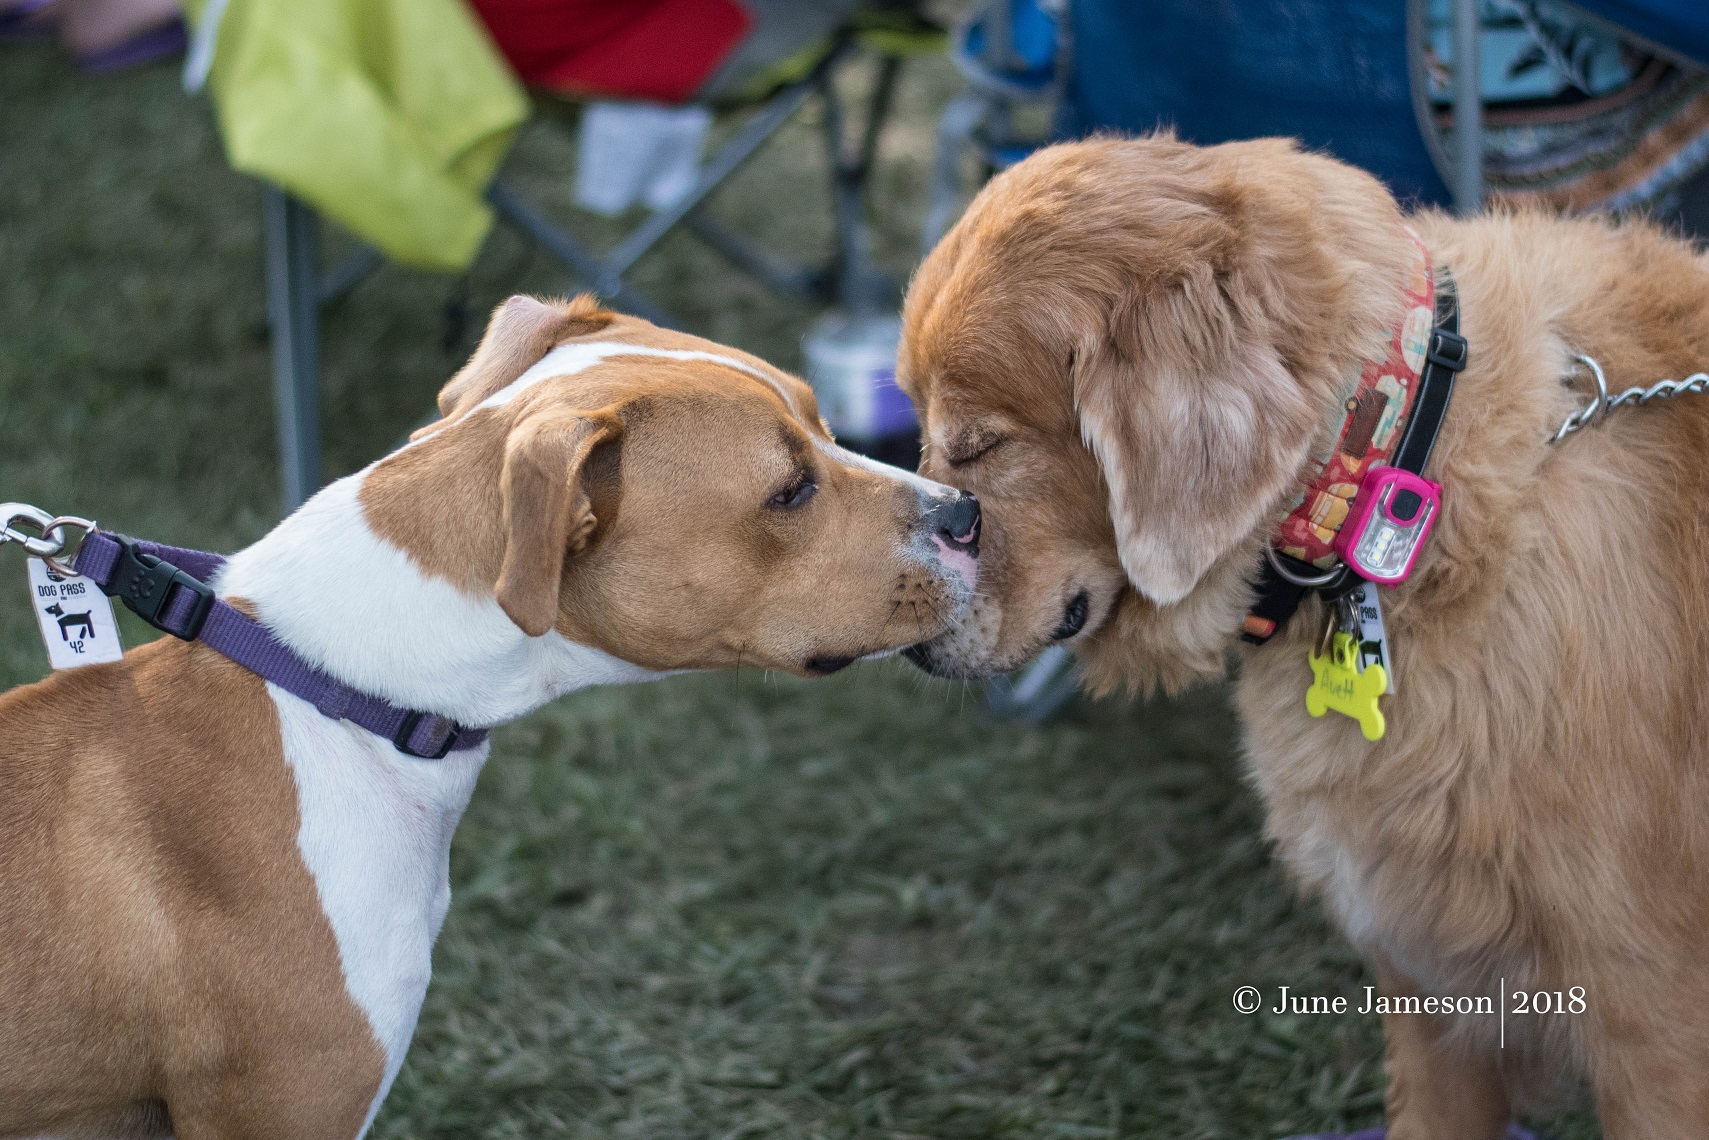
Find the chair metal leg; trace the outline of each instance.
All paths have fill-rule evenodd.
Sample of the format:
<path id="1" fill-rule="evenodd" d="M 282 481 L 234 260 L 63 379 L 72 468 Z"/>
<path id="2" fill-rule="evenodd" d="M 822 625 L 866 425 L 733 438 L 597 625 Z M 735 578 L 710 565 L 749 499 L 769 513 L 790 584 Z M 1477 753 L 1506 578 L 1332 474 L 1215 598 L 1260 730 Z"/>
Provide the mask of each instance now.
<path id="1" fill-rule="evenodd" d="M 864 182 L 876 165 L 877 153 L 883 128 L 888 118 L 893 101 L 895 89 L 903 61 L 899 56 L 886 56 L 881 57 L 879 73 L 870 100 L 856 167 L 857 177 Z"/>
<path id="2" fill-rule="evenodd" d="M 318 355 L 318 323 L 321 286 L 316 273 L 317 217 L 312 209 L 269 183 L 263 186 L 264 252 L 267 305 L 271 339 L 284 508 L 287 515 L 314 493 L 320 482 Z"/>
<path id="3" fill-rule="evenodd" d="M 706 163 L 694 186 L 677 203 L 653 213 L 603 257 L 587 248 L 503 180 L 495 180 L 486 193 L 490 203 L 505 218 L 613 304 L 665 326 L 674 323 L 648 296 L 623 281 L 627 272 L 667 234 L 684 223 L 717 252 L 771 289 L 805 300 L 834 299 L 857 308 L 882 308 L 893 304 L 899 291 L 895 283 L 872 267 L 870 231 L 864 216 L 866 188 L 875 161 L 879 138 L 891 104 L 901 62 L 898 57 L 884 57 L 870 99 L 863 134 L 851 152 L 844 142 L 844 113 L 831 74 L 853 47 L 846 36 L 806 75 L 771 98 Z M 766 142 L 816 93 L 823 99 L 839 253 L 833 290 L 825 288 L 830 275 L 786 262 L 753 245 L 702 209 L 707 198 Z"/>
<path id="4" fill-rule="evenodd" d="M 922 256 L 929 254 L 951 226 L 961 195 L 961 166 L 964 152 L 984 122 L 989 111 L 989 103 L 985 98 L 972 94 L 961 94 L 947 105 L 939 120 L 937 148 L 930 187 L 928 209 L 922 231 Z"/>
<path id="5" fill-rule="evenodd" d="M 805 266 L 786 261 L 745 238 L 702 208 L 688 215 L 685 225 L 699 238 L 738 269 L 774 291 L 807 303 L 821 303 L 828 300 L 832 291 L 830 276 L 822 267 Z"/>
<path id="6" fill-rule="evenodd" d="M 676 324 L 648 295 L 626 283 L 623 276 L 662 238 L 685 221 L 714 235 L 709 239 L 718 251 L 737 260 L 738 267 L 758 273 L 767 284 L 781 284 L 790 267 L 762 263 L 760 258 L 746 259 L 733 254 L 735 237 L 712 220 L 698 224 L 699 208 L 710 194 L 774 135 L 818 88 L 821 77 L 844 49 L 833 50 L 812 72 L 777 94 L 709 159 L 694 186 L 674 205 L 655 212 L 604 256 L 592 252 L 501 179 L 493 181 L 486 196 L 499 214 L 529 237 L 612 304 L 669 328 Z M 804 277 L 799 285 L 784 285 L 790 290 L 811 285 Z M 767 275 L 774 270 L 779 276 L 775 283 Z"/>
<path id="7" fill-rule="evenodd" d="M 755 153 L 761 145 L 782 127 L 814 90 L 840 52 L 833 52 L 807 77 L 787 88 L 759 111 L 709 161 L 692 189 L 670 207 L 656 212 L 627 236 L 602 260 L 604 278 L 595 283 L 602 292 L 614 292 L 622 275 Z"/>
<path id="8" fill-rule="evenodd" d="M 549 254 L 564 264 L 573 275 L 598 291 L 606 302 L 665 327 L 677 327 L 676 322 L 646 294 L 623 281 L 620 275 L 613 279 L 607 277 L 605 263 L 501 179 L 497 179 L 487 189 L 487 198 L 501 216 L 521 230 Z M 615 285 L 609 289 L 602 282 Z"/>
<path id="9" fill-rule="evenodd" d="M 898 290 L 895 283 L 873 266 L 871 232 L 865 216 L 867 181 L 876 156 L 879 135 L 890 103 L 901 62 L 897 57 L 884 57 L 867 112 L 863 136 L 851 156 L 847 146 L 844 109 L 835 87 L 834 76 L 828 69 L 819 80 L 826 147 L 831 164 L 834 217 L 839 244 L 837 297 L 838 303 L 858 311 L 880 310 L 894 304 Z"/>
<path id="10" fill-rule="evenodd" d="M 789 264 L 753 244 L 712 217 L 706 210 L 697 208 L 687 215 L 687 225 L 705 242 L 741 270 L 778 292 L 813 302 L 840 301 L 860 307 L 883 307 L 895 300 L 895 283 L 871 267 L 870 234 L 864 214 L 869 177 L 875 166 L 879 140 L 888 115 L 902 61 L 898 56 L 883 56 L 858 145 L 851 157 L 844 142 L 844 112 L 829 65 L 822 70 L 816 85 L 824 106 L 824 125 L 830 168 L 838 255 L 833 265 L 823 270 Z"/>
<path id="11" fill-rule="evenodd" d="M 382 264 L 383 256 L 375 247 L 362 245 L 330 268 L 320 279 L 317 292 L 319 305 L 324 308 L 338 302 Z"/>
<path id="12" fill-rule="evenodd" d="M 1453 64 L 1453 132 L 1455 142 L 1453 194 L 1456 212 L 1465 215 L 1477 214 L 1482 208 L 1484 194 L 1482 164 L 1483 145 L 1480 48 L 1481 27 L 1477 0 L 1454 0 L 1452 15 Z"/>
<path id="13" fill-rule="evenodd" d="M 988 708 L 996 715 L 1039 723 L 1047 719 L 1066 704 L 1079 691 L 1079 675 L 1071 652 L 1063 646 L 1050 646 L 1034 662 L 1014 674 L 992 679 L 986 686 Z"/>

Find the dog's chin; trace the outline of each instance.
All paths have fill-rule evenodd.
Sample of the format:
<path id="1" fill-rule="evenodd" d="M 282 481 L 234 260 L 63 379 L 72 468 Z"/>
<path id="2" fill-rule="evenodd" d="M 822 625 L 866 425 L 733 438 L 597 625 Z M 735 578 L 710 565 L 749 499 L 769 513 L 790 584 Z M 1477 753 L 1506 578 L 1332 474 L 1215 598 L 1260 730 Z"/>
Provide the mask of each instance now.
<path id="1" fill-rule="evenodd" d="M 950 637 L 921 643 L 904 650 L 903 655 L 918 668 L 933 676 L 950 680 L 982 681 L 1014 672 L 1028 665 L 1047 649 L 1058 643 L 1056 639 L 1040 635 L 1021 650 L 986 656 L 971 656 Z"/>
<path id="2" fill-rule="evenodd" d="M 1066 588 L 1066 598 L 1060 607 L 1041 614 L 1030 635 L 1009 646 L 1000 643 L 1008 639 L 995 636 L 1002 624 L 996 606 L 975 602 L 951 631 L 903 650 L 908 660 L 927 673 L 941 678 L 961 680 L 984 680 L 1021 669 L 1052 645 L 1076 645 L 1104 624 L 1113 606 L 1099 596 L 1101 592 L 1095 588 Z"/>
<path id="3" fill-rule="evenodd" d="M 1043 631 L 1024 645 L 1003 650 L 995 644 L 980 644 L 978 624 L 954 629 L 936 638 L 919 643 L 903 651 L 903 655 L 918 668 L 935 677 L 957 680 L 984 680 L 1011 672 L 1024 666 L 1053 642 Z"/>

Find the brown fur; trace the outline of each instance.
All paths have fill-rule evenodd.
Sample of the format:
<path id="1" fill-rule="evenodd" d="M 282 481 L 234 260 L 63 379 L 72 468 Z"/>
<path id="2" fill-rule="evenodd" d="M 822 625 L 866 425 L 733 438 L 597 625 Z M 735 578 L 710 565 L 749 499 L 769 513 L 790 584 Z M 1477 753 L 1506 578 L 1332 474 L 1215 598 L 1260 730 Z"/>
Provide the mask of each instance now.
<path id="1" fill-rule="evenodd" d="M 1507 1019 L 1507 1051 L 1495 1050 L 1495 1019 L 1390 1016 L 1387 1025 L 1391 1138 L 1493 1139 L 1511 1111 L 1545 1102 L 1571 1076 L 1587 1079 L 1610 1138 L 1709 1136 L 1709 1032 L 1698 1011 L 1709 999 L 1709 967 L 1699 948 L 1709 925 L 1709 730 L 1700 700 L 1709 652 L 1709 398 L 1626 410 L 1554 447 L 1544 442 L 1587 390 L 1568 365 L 1575 351 L 1596 356 L 1616 389 L 1709 368 L 1709 263 L 1653 228 L 1519 213 L 1459 222 L 1430 212 L 1403 219 L 1456 274 L 1470 353 L 1427 475 L 1445 485 L 1443 514 L 1409 582 L 1382 595 L 1399 673 L 1384 740 L 1368 744 L 1350 719 L 1305 714 L 1306 648 L 1322 619 L 1314 601 L 1268 646 L 1243 650 L 1236 696 L 1247 754 L 1280 856 L 1336 913 L 1350 938 L 1371 957 L 1385 992 L 1465 995 L 1584 986 L 1586 1014 Z M 981 594 L 973 619 L 920 654 L 935 671 L 973 676 L 1014 666 L 1047 643 L 1067 600 L 1086 590 L 1093 616 L 1075 644 L 1093 687 L 1142 689 L 1221 674 L 1253 592 L 1249 584 L 1279 510 L 1308 475 L 1306 457 L 1337 425 L 1340 382 L 1397 318 L 1408 241 L 1395 203 L 1369 176 L 1273 139 L 1203 149 L 1158 137 L 1052 147 L 991 182 L 918 273 L 907 302 L 901 381 L 922 408 L 929 438 L 921 472 L 977 492 L 987 509 Z"/>
<path id="2" fill-rule="evenodd" d="M 0 1137 L 135 1138 L 343 1138 L 356 1136 L 386 1071 L 386 1053 L 348 991 L 338 942 L 298 846 L 301 813 L 275 706 L 261 678 L 204 646 L 163 638 L 111 663 L 60 674 L 0 697 Z M 428 573 L 472 594 L 493 597 L 526 635 L 560 634 L 654 671 L 750 664 L 814 675 L 942 631 L 972 586 L 968 549 L 951 570 L 933 553 L 939 507 L 960 497 L 910 474 L 865 463 L 832 445 L 806 385 L 743 353 L 601 310 L 585 297 L 565 306 L 516 297 L 501 307 L 474 358 L 441 393 L 442 420 L 362 476 L 364 520 Z M 601 341 L 717 356 L 719 360 L 618 353 L 580 371 L 543 379 L 500 406 L 473 410 L 559 344 L 596 336 Z M 806 479 L 818 492 L 785 510 L 772 501 Z"/>
<path id="3" fill-rule="evenodd" d="M 583 552 L 597 523 L 581 473 L 596 447 L 617 437 L 621 426 L 614 412 L 598 411 L 591 414 L 573 413 L 533 417 L 511 432 L 507 440 L 500 484 L 505 541 L 504 556 L 494 593 L 501 606 L 524 632 L 540 637 L 555 624 L 565 560 Z"/>
<path id="4" fill-rule="evenodd" d="M 0 947 L 0 1136 L 137 1137 L 164 1135 L 169 1122 L 178 1137 L 356 1135 L 382 1078 L 385 1058 L 362 1013 L 346 992 L 338 946 L 297 848 L 297 794 L 281 750 L 275 711 L 260 678 L 205 647 L 166 638 L 133 651 L 122 662 L 85 667 L 0 696 L 5 742 L 0 748 L 0 900 Z"/>
<path id="5" fill-rule="evenodd" d="M 472 591 L 492 590 L 518 625 L 537 635 L 548 628 L 651 669 L 757 666 L 813 675 L 830 663 L 911 644 L 944 629 L 955 603 L 941 578 L 902 551 L 921 524 L 923 503 L 915 489 L 869 467 L 840 461 L 817 445 L 830 441 L 808 385 L 744 352 L 604 310 L 584 296 L 564 305 L 516 297 L 499 308 L 481 348 L 440 397 L 448 419 L 417 432 L 417 443 L 382 462 L 363 485 L 369 523 L 431 571 Z M 465 414 L 481 400 L 505 387 L 551 347 L 582 340 L 711 353 L 740 362 L 768 379 L 720 363 L 619 355 L 561 378 L 545 379 L 502 407 Z M 766 499 L 806 470 L 820 488 L 806 508 L 793 512 L 767 511 Z M 504 350 L 513 328 L 530 353 Z"/>

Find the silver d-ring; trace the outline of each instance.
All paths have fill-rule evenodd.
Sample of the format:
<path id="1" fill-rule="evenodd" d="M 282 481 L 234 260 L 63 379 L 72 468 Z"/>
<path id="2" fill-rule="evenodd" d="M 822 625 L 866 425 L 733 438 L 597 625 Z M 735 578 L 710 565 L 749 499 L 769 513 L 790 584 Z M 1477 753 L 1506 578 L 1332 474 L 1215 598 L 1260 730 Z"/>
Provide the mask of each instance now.
<path id="1" fill-rule="evenodd" d="M 1568 435 L 1579 430 L 1604 417 L 1611 407 L 1605 375 L 1599 363 L 1593 358 L 1585 354 L 1576 354 L 1574 359 L 1583 364 L 1590 370 L 1597 384 L 1597 396 L 1585 406 L 1567 416 L 1549 442 L 1558 443 Z"/>
<path id="2" fill-rule="evenodd" d="M 1337 567 L 1316 576 L 1308 576 L 1297 574 L 1283 565 L 1275 548 L 1266 544 L 1265 552 L 1271 566 L 1280 577 L 1293 584 L 1307 588 L 1315 588 L 1329 585 L 1341 574 L 1342 568 Z"/>
<path id="3" fill-rule="evenodd" d="M 1609 409 L 1609 398 L 1606 377 L 1600 364 L 1593 358 L 1584 354 L 1578 354 L 1577 359 L 1586 365 L 1591 371 L 1597 383 L 1598 393 L 1596 407 L 1604 416 Z"/>
<path id="4" fill-rule="evenodd" d="M 84 532 L 85 538 L 96 530 L 98 525 L 96 521 L 74 516 L 59 516 L 52 519 L 47 525 L 46 530 L 58 536 L 60 547 L 53 555 L 41 555 L 45 564 L 58 573 L 68 577 L 76 576 L 77 570 L 58 560 L 58 556 L 64 553 L 65 543 L 63 527 L 74 527 Z M 81 539 L 78 544 L 80 549 Z"/>

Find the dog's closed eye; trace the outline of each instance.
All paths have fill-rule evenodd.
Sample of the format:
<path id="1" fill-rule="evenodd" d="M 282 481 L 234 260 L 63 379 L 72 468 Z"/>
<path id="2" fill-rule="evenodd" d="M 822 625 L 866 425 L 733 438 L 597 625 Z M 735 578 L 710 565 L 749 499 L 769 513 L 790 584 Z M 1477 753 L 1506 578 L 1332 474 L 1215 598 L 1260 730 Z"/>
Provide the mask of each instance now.
<path id="1" fill-rule="evenodd" d="M 988 428 L 976 428 L 959 432 L 946 441 L 943 449 L 945 462 L 952 468 L 957 468 L 973 463 L 1006 441 L 1006 436 L 996 430 Z"/>

